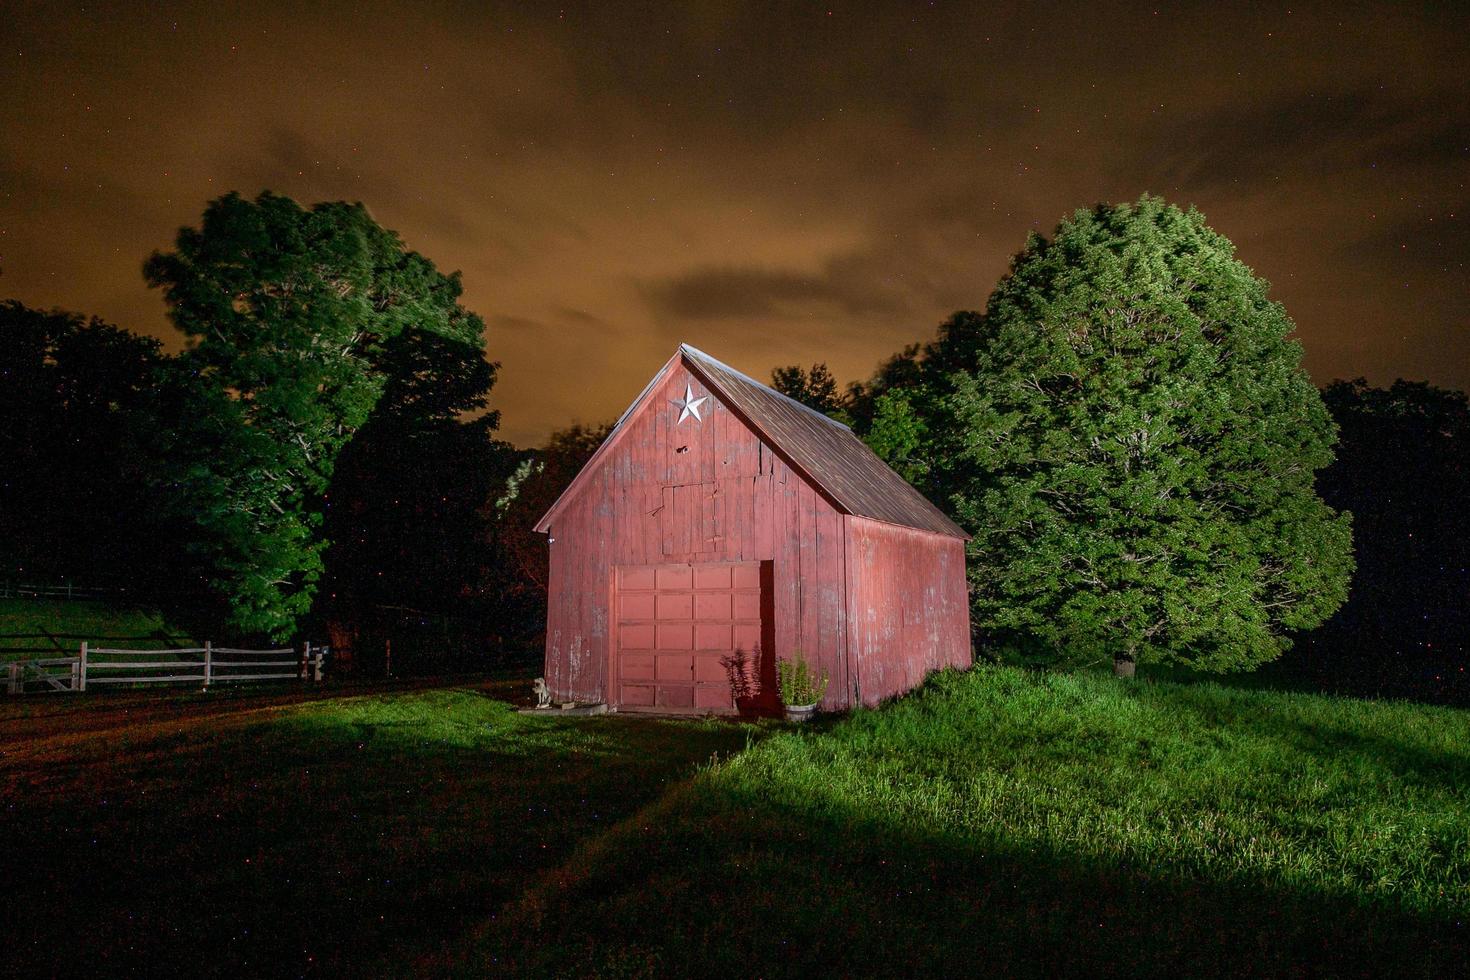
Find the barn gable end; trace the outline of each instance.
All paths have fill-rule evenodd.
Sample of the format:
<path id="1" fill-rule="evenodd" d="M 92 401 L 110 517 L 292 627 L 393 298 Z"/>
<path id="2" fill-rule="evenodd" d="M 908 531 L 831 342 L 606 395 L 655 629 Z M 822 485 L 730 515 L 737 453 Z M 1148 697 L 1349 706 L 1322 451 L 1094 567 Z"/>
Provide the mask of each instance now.
<path id="1" fill-rule="evenodd" d="M 842 512 L 900 526 L 965 539 L 965 532 L 882 461 L 844 425 L 772 389 L 685 343 L 655 376 L 619 419 L 608 439 L 534 529 L 544 532 L 564 499 L 575 494 L 585 474 L 594 469 L 619 436 L 628 420 L 647 404 L 661 380 L 680 362 L 765 442 Z"/>
<path id="2" fill-rule="evenodd" d="M 850 652 L 852 586 L 871 577 L 848 568 L 852 520 L 881 525 L 881 520 L 852 516 L 863 505 L 862 480 L 891 497 L 897 490 L 865 461 L 848 464 L 860 479 L 833 480 L 830 468 L 814 476 L 815 448 L 840 446 L 842 436 L 861 447 L 849 431 L 688 347 L 681 347 L 633 404 L 583 470 L 537 525 L 550 540 L 546 677 L 557 698 L 610 703 L 625 709 L 729 710 L 732 706 L 722 660 L 746 654 L 769 691 L 774 685 L 774 658 L 799 652 L 828 671 L 832 681 L 824 705 L 838 709 L 883 695 L 863 689 Z M 913 530 L 915 538 L 950 543 L 959 554 L 959 581 L 963 583 L 962 533 L 875 458 L 871 459 L 920 502 L 900 501 L 929 525 L 953 531 Z M 966 612 L 962 647 L 967 662 L 969 649 Z"/>

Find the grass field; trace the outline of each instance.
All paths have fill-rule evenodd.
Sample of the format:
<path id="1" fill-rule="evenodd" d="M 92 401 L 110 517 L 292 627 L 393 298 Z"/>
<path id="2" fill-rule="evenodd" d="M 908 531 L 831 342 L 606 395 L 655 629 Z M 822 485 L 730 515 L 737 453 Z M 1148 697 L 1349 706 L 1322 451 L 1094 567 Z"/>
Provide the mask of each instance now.
<path id="1" fill-rule="evenodd" d="M 804 730 L 615 717 L 563 719 L 518 715 L 501 700 L 522 685 L 396 692 L 294 705 L 95 699 L 96 712 L 0 708 L 0 767 L 7 817 L 8 899 L 0 916 L 10 967 L 23 974 L 140 967 L 154 973 L 640 975 L 1268 974 L 1459 975 L 1470 961 L 1470 712 L 1216 687 L 982 669 L 939 678 L 905 701 Z"/>
<path id="2" fill-rule="evenodd" d="M 509 964 L 521 972 L 686 973 L 782 976 L 813 972 L 945 975 L 969 968 L 1010 975 L 1287 973 L 1455 975 L 1470 962 L 1470 712 L 1171 683 L 1120 684 L 1103 676 L 1038 676 L 1008 669 L 938 677 L 923 693 L 879 711 L 861 713 L 823 732 L 778 735 L 714 769 L 588 847 L 486 932 L 475 967 Z"/>
<path id="3" fill-rule="evenodd" d="M 94 642 L 101 638 L 129 637 L 128 642 L 114 644 L 139 649 L 161 649 L 196 645 L 183 629 L 167 622 L 162 614 L 154 608 L 71 600 L 0 600 L 0 661 L 58 656 L 76 656 L 79 636 Z"/>

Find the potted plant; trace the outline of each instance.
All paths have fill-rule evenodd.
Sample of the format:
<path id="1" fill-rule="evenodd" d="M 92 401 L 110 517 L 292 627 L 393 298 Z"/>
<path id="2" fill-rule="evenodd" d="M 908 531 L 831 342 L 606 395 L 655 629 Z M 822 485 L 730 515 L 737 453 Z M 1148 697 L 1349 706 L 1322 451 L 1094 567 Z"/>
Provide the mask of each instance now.
<path id="1" fill-rule="evenodd" d="M 815 669 L 806 662 L 798 649 L 791 659 L 782 658 L 777 661 L 778 686 L 787 721 L 807 721 L 814 713 L 827 688 L 829 681 L 828 672 L 824 669 L 818 674 Z"/>

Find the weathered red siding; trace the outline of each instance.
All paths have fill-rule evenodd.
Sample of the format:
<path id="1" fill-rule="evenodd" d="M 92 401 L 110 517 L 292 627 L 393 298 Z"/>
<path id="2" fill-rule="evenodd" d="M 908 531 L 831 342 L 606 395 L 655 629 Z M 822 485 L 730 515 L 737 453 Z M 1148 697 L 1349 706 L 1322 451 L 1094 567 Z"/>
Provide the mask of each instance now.
<path id="1" fill-rule="evenodd" d="M 963 542 L 959 537 L 902 527 L 846 513 L 790 465 L 677 355 L 664 375 L 622 422 L 581 480 L 541 523 L 551 538 L 546 678 L 557 699 L 617 703 L 612 660 L 617 648 L 614 600 L 618 567 L 762 561 L 767 603 L 761 678 L 774 682 L 774 658 L 799 652 L 831 675 L 823 708 L 837 709 L 873 703 L 917 685 L 931 669 L 971 662 Z M 672 402 L 688 389 L 707 397 L 700 420 L 680 422 Z"/>
<path id="2" fill-rule="evenodd" d="M 844 654 L 846 647 L 844 517 L 712 395 L 702 408 L 704 420 L 679 423 L 669 400 L 683 395 L 688 385 L 703 395 L 707 387 L 679 363 L 649 396 L 647 409 L 628 418 L 592 480 L 567 502 L 550 527 L 550 566 L 546 678 L 559 698 L 592 701 L 607 699 L 611 650 L 613 567 L 621 565 L 652 565 L 671 562 L 772 561 L 774 651 L 762 651 L 766 658 L 798 651 L 830 673 L 832 681 L 824 706 L 835 709 L 852 704 Z"/>
<path id="3" fill-rule="evenodd" d="M 851 650 L 861 703 L 871 705 L 917 686 L 929 672 L 949 666 L 968 667 L 972 661 L 968 600 L 964 570 L 964 541 L 851 516 L 847 517 Z"/>

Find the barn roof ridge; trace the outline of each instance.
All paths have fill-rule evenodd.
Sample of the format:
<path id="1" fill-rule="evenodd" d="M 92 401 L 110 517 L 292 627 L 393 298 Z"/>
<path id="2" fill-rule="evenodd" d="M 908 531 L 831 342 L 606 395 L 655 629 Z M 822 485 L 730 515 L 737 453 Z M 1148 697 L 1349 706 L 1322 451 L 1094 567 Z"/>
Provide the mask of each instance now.
<path id="1" fill-rule="evenodd" d="M 625 428 L 629 418 L 645 405 L 649 395 L 676 362 L 683 360 L 757 435 L 842 512 L 866 519 L 950 537 L 968 538 L 968 534 L 883 461 L 847 426 L 763 384 L 689 344 L 680 343 L 678 350 L 656 373 L 614 425 L 607 438 L 537 524 L 535 530 L 548 531 L 552 516 L 572 497 L 586 475 L 595 469 Z"/>
<path id="2" fill-rule="evenodd" d="M 681 343 L 680 351 L 708 362 L 714 366 L 736 376 L 750 384 L 755 385 L 786 401 L 791 405 L 827 423 L 849 431 L 850 427 L 818 410 L 799 401 L 749 376 L 688 343 Z"/>

